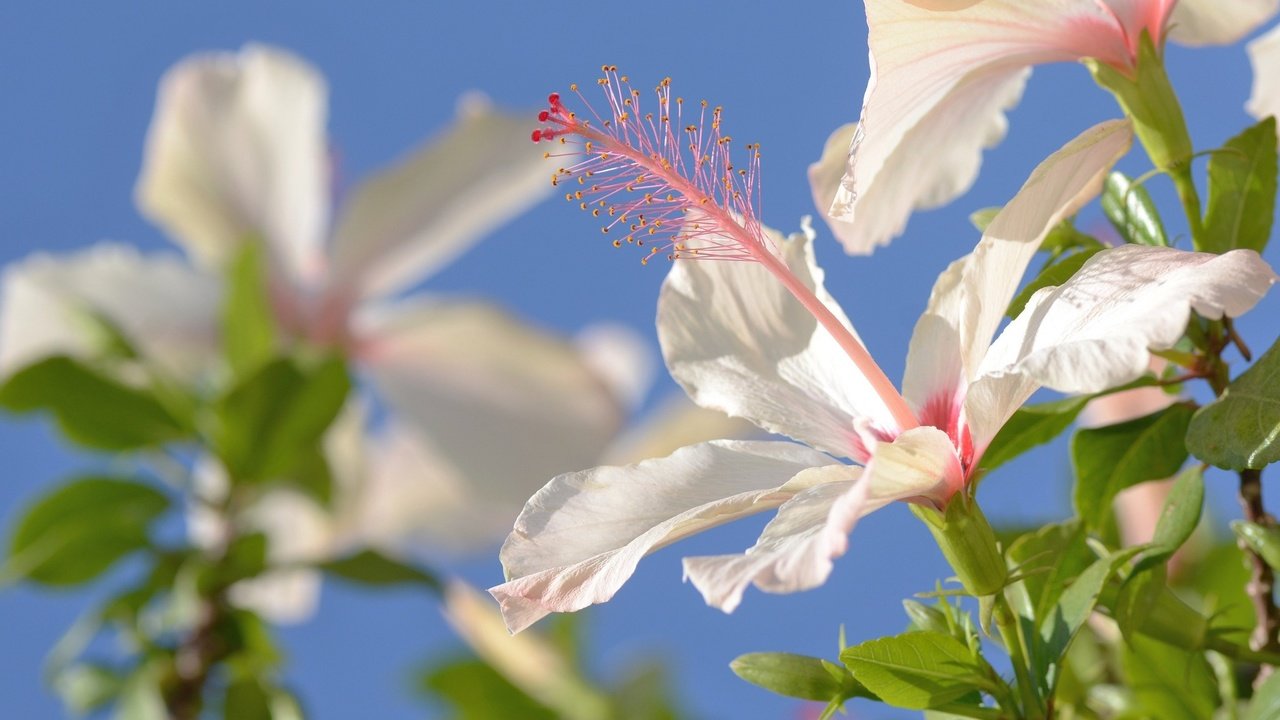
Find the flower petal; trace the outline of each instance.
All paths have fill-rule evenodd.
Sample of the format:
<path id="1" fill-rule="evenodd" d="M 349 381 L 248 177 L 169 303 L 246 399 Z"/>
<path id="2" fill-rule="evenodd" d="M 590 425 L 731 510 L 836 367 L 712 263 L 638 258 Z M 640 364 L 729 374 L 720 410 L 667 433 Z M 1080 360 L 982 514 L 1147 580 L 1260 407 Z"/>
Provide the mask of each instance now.
<path id="1" fill-rule="evenodd" d="M 1178 0 L 1171 15 L 1168 37 L 1181 44 L 1193 46 L 1206 45 L 1223 45 L 1235 43 L 1275 15 L 1280 8 L 1280 0 L 1234 0 L 1230 3 L 1219 0 Z"/>
<path id="2" fill-rule="evenodd" d="M 325 142 L 326 87 L 316 71 L 297 57 L 277 49 L 251 45 L 240 52 L 191 56 L 167 72 L 161 82 L 155 114 L 148 134 L 142 172 L 135 193 L 141 211 L 171 234 L 198 262 L 213 268 L 224 266 L 242 243 L 258 237 L 265 241 L 288 278 L 309 279 L 322 270 L 322 238 L 328 219 L 329 170 Z"/>
<path id="3" fill-rule="evenodd" d="M 1280 116 L 1280 25 L 1247 45 L 1247 51 L 1253 68 L 1254 76 L 1251 96 L 1246 106 L 1247 111 L 1254 117 L 1260 119 L 1270 116 Z"/>
<path id="4" fill-rule="evenodd" d="M 550 172 L 541 149 L 531 142 L 527 131 L 534 120 L 497 112 L 481 96 L 471 96 L 460 102 L 458 120 L 443 136 L 433 139 L 402 162 L 361 184 L 343 209 L 335 231 L 333 254 L 334 280 L 358 296 L 385 295 L 414 284 L 444 266 L 486 234 L 551 193 Z"/>
<path id="5" fill-rule="evenodd" d="M 858 227 L 852 223 L 834 217 L 826 211 L 831 208 L 846 170 L 850 149 L 855 139 L 859 127 L 857 123 L 848 123 L 839 127 L 827 138 L 820 159 L 808 167 L 808 175 L 812 197 L 816 208 L 836 239 L 846 248 L 855 247 L 863 242 Z"/>
<path id="6" fill-rule="evenodd" d="M 0 377 L 52 355 L 93 356 L 102 349 L 103 333 L 94 327 L 93 318 L 99 318 L 120 331 L 146 361 L 183 380 L 192 380 L 210 369 L 210 358 L 217 356 L 220 284 L 212 277 L 197 270 L 172 253 L 144 255 L 131 245 L 102 243 L 66 256 L 36 254 L 5 268 L 0 295 Z"/>
<path id="7" fill-rule="evenodd" d="M 819 482 L 783 503 L 754 546 L 742 554 L 686 558 L 684 562 L 685 575 L 702 594 L 708 604 L 730 613 L 737 607 L 747 586 L 751 584 L 768 593 L 789 593 L 810 589 L 823 584 L 833 569 L 833 560 L 847 552 L 849 534 L 858 519 L 896 500 L 931 495 L 940 488 L 958 488 L 963 479 L 952 442 L 946 434 L 934 427 L 918 427 L 901 434 L 893 443 L 880 443 L 866 469 L 840 465 L 821 467 L 806 472 L 805 479 Z"/>
<path id="8" fill-rule="evenodd" d="M 746 419 L 769 431 L 784 434 L 836 455 L 855 458 L 866 457 L 854 432 L 855 419 L 867 418 L 884 429 L 897 426 L 878 396 L 833 338 L 767 269 L 754 263 L 683 260 L 675 262 L 661 290 L 656 324 L 668 370 L 697 404 Z M 821 299 L 846 326 L 850 323 L 822 285 L 823 272 L 814 262 L 811 236 L 797 234 L 786 240 L 775 235 L 775 243 L 789 269 Z"/>
<path id="9" fill-rule="evenodd" d="M 630 327 L 617 323 L 599 322 L 586 327 L 574 335 L 573 342 L 583 359 L 597 376 L 604 381 L 628 411 L 634 411 L 640 407 L 652 386 L 657 366 L 655 353 L 651 342 Z"/>
<path id="10" fill-rule="evenodd" d="M 828 480 L 826 473 L 811 470 L 834 465 L 828 455 L 788 442 L 755 442 L 720 440 L 684 448 L 667 457 L 628 466 L 601 467 L 558 476 L 529 500 L 500 554 L 509 581 L 489 590 L 499 601 L 509 629 L 516 633 L 550 612 L 569 612 L 609 600 L 629 577 L 642 557 L 681 538 L 741 517 L 774 508 L 813 483 Z"/>
<path id="11" fill-rule="evenodd" d="M 525 500 L 551 476 L 595 463 L 624 421 L 621 403 L 569 342 L 529 327 L 488 304 L 424 302 L 377 309 L 358 318 L 358 355 L 383 398 L 429 447 L 404 453 L 407 466 L 435 467 L 442 483 L 458 483 L 481 511 L 488 506 L 494 515 L 475 529 L 498 530 L 495 539 L 505 530 Z"/>
<path id="12" fill-rule="evenodd" d="M 1278 277 L 1253 250 L 1236 250 L 1219 256 L 1166 248 L 1128 245 L 1097 253 L 1064 285 L 1037 291 L 1023 312 L 997 338 L 979 370 L 978 384 L 991 384 L 980 401 L 971 391 L 968 406 L 971 420 L 992 434 L 1039 384 L 1067 393 L 1095 392 L 1118 386 L 1147 372 L 1150 349 L 1169 349 L 1182 335 L 1191 310 L 1211 319 L 1239 316 L 1255 306 Z M 995 400 L 1000 405 L 977 407 Z"/>
<path id="13" fill-rule="evenodd" d="M 1114 163 L 1128 151 L 1132 141 L 1132 129 L 1127 121 L 1108 121 L 1087 130 L 1041 163 L 1016 195 L 992 221 L 971 256 L 953 263 L 936 282 L 928 307 L 913 332 L 903 385 L 905 397 L 924 415 L 949 408 L 976 372 L 1032 257 L 1050 230 L 1099 193 L 1106 175 Z M 931 408 L 938 402 L 946 402 L 947 408 Z"/>

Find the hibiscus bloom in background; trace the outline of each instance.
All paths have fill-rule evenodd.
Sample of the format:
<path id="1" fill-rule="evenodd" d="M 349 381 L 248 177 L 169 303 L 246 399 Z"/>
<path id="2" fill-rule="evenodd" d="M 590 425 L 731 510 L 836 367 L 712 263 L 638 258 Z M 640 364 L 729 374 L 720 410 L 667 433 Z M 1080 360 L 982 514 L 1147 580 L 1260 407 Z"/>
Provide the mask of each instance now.
<path id="1" fill-rule="evenodd" d="M 420 295 L 398 300 L 393 296 L 434 274 L 489 231 L 548 194 L 542 153 L 528 142 L 523 120 L 497 113 L 478 97 L 464 98 L 456 123 L 442 135 L 354 189 L 333 214 L 324 79 L 307 63 L 281 50 L 252 45 L 237 53 L 204 54 L 181 61 L 162 80 L 136 195 L 140 209 L 186 251 L 186 259 L 169 253 L 145 254 L 128 245 L 104 243 L 67 256 L 39 254 L 6 269 L 0 308 L 0 374 L 7 376 L 52 354 L 97 358 L 104 339 L 89 318 L 106 319 L 137 349 L 146 367 L 194 388 L 207 387 L 226 375 L 220 326 L 224 273 L 247 242 L 261 246 L 273 318 L 291 348 L 339 351 L 372 386 L 391 413 L 375 432 L 369 430 L 370 402 L 355 400 L 329 432 L 326 451 L 335 481 L 333 508 L 325 510 L 297 491 L 271 490 L 241 520 L 269 532 L 274 563 L 318 560 L 363 544 L 394 551 L 477 550 L 501 539 L 526 498 L 550 475 L 599 461 L 648 385 L 647 349 L 617 332 L 591 334 L 578 345 L 534 328 L 484 302 Z M 284 571 L 233 588 L 234 597 L 279 619 L 299 619 L 311 613 L 320 576 L 312 571 Z M 196 486 L 208 499 L 226 491 L 221 468 L 201 462 Z M 208 536 L 219 520 L 197 512 L 191 522 L 197 538 Z"/>
<path id="2" fill-rule="evenodd" d="M 1280 25 L 1249 44 L 1247 48 L 1254 74 L 1252 92 L 1246 108 L 1250 114 L 1259 119 L 1269 116 L 1280 116 Z"/>
<path id="3" fill-rule="evenodd" d="M 1129 149 L 1132 137 L 1128 122 L 1111 122 L 1092 128 L 1045 161 L 990 226 L 975 251 L 943 272 L 912 338 L 902 393 L 889 396 L 855 364 L 850 345 L 840 342 L 789 286 L 799 284 L 829 311 L 861 350 L 847 318 L 822 286 L 823 273 L 813 260 L 810 234 L 767 238 L 786 279 L 762 262 L 718 262 L 699 255 L 700 242 L 722 254 L 751 218 L 732 231 L 700 216 L 675 240 L 678 257 L 663 287 L 656 321 L 667 367 L 696 403 L 740 417 L 804 443 L 716 441 L 686 447 L 669 456 L 626 466 L 602 467 L 558 476 L 531 498 L 500 553 L 509 581 L 492 589 L 511 631 L 519 631 L 551 612 L 573 611 L 611 599 L 646 554 L 691 534 L 750 514 L 778 509 L 757 543 L 743 554 L 684 559 L 685 573 L 710 604 L 731 612 L 751 583 L 768 592 L 788 593 L 821 585 L 848 544 L 847 535 L 860 517 L 898 499 L 942 509 L 977 476 L 984 451 L 1004 422 L 1042 385 L 1065 392 L 1095 392 L 1120 385 L 1146 373 L 1151 349 L 1168 348 L 1180 338 L 1191 310 L 1213 319 L 1250 310 L 1277 277 L 1252 250 L 1219 256 L 1153 247 L 1128 246 L 1099 252 L 1066 284 L 1037 291 L 1017 318 L 991 341 L 1027 265 L 1049 230 L 1098 193 L 1110 166 Z M 598 132 L 589 137 L 603 153 L 623 153 Z"/>
<path id="4" fill-rule="evenodd" d="M 866 254 L 902 233 L 913 210 L 941 206 L 967 190 L 977 177 L 983 150 L 1000 142 L 1006 130 L 1005 112 L 1018 102 L 1033 65 L 1092 58 L 1123 70 L 1134 67 L 1142 34 L 1147 32 L 1159 49 L 1167 38 L 1188 45 L 1223 44 L 1237 41 L 1274 14 L 1280 4 L 1277 0 L 1066 0 L 1035 2 L 1012 0 L 866 0 L 871 70 L 859 123 L 839 127 L 828 140 L 821 159 L 809 169 L 814 198 L 837 238 L 849 253 Z"/>

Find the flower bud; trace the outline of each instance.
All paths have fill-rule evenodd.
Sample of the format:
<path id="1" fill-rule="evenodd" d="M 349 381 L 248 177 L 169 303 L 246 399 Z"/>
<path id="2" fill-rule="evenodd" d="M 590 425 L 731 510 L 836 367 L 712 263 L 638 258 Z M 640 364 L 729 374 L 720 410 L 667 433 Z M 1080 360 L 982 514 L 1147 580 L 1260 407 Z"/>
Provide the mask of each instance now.
<path id="1" fill-rule="evenodd" d="M 995 595 L 1005 586 L 1008 576 L 1007 566 L 997 544 L 994 532 L 977 505 L 960 494 L 949 503 L 945 513 L 919 505 L 912 505 L 912 510 L 929 528 L 943 553 L 967 592 L 977 597 Z"/>

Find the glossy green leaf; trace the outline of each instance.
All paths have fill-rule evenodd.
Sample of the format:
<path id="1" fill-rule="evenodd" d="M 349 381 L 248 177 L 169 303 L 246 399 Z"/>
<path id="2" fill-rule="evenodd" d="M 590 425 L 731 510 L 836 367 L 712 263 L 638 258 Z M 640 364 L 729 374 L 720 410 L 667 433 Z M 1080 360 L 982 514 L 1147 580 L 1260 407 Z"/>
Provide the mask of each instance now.
<path id="1" fill-rule="evenodd" d="M 1205 251 L 1221 253 L 1238 248 L 1246 248 L 1261 252 L 1270 238 L 1274 216 L 1277 188 L 1277 135 L 1275 117 L 1268 117 L 1227 142 L 1224 148 L 1212 154 L 1208 164 L 1209 195 L 1205 219 Z"/>
<path id="2" fill-rule="evenodd" d="M 949 635 L 933 632 L 915 632 L 874 640 L 846 648 L 839 656 L 858 681 L 883 701 L 893 706 L 918 710 L 940 707 L 964 697 L 988 685 L 994 672 L 981 658 L 976 658 L 967 646 Z"/>
<path id="3" fill-rule="evenodd" d="M 1280 673 L 1274 673 L 1256 688 L 1248 707 L 1241 720 L 1280 720 Z"/>
<path id="4" fill-rule="evenodd" d="M 52 414 L 62 432 L 72 441 L 90 448 L 113 451 L 132 450 L 157 446 L 186 438 L 191 433 L 156 397 L 144 390 L 123 384 L 76 360 L 65 356 L 53 356 L 31 365 L 12 375 L 0 388 L 0 408 L 19 413 L 44 411 Z"/>
<path id="5" fill-rule="evenodd" d="M 1280 568 L 1280 528 L 1243 521 L 1233 521 L 1230 526 L 1235 535 L 1266 562 L 1273 569 Z"/>
<path id="6" fill-rule="evenodd" d="M 319 567 L 331 576 L 354 583 L 375 587 L 396 585 L 415 584 L 424 586 L 436 593 L 442 592 L 443 586 L 439 578 L 428 571 L 393 559 L 373 550 L 366 549 L 355 554 L 321 564 Z"/>
<path id="7" fill-rule="evenodd" d="M 1126 422 L 1105 427 L 1084 429 L 1077 432 L 1071 443 L 1071 453 L 1076 476 L 1074 503 L 1079 516 L 1091 530 L 1103 528 L 1111 516 L 1113 499 L 1118 492 L 1145 481 L 1170 477 L 1179 471 L 1188 455 L 1184 440 L 1194 409 L 1186 404 L 1178 403 L 1152 414 Z"/>
<path id="8" fill-rule="evenodd" d="M 1233 381 L 1220 397 L 1198 410 L 1188 429 L 1186 442 L 1189 449 L 1197 458 L 1221 468 L 1233 470 L 1260 469 L 1280 459 L 1280 342 L 1277 342 L 1247 370 Z"/>
<path id="9" fill-rule="evenodd" d="M 1135 183 L 1119 171 L 1110 173 L 1105 182 L 1101 202 L 1104 213 L 1125 242 L 1154 246 L 1168 246 L 1167 238 L 1154 202 L 1144 187 Z"/>
<path id="10" fill-rule="evenodd" d="M 1203 508 L 1205 491 L 1203 474 L 1204 468 L 1199 465 L 1194 465 L 1183 470 L 1175 479 L 1171 486 L 1155 530 L 1151 543 L 1167 554 L 1173 553 L 1189 539 L 1199 524 Z"/>
<path id="11" fill-rule="evenodd" d="M 1033 294 L 1039 290 L 1048 287 L 1056 287 L 1066 282 L 1092 257 L 1102 250 L 1101 246 L 1068 254 L 1045 268 L 1018 293 L 1011 301 L 1006 311 L 1008 317 L 1013 318 L 1021 313 Z"/>
<path id="12" fill-rule="evenodd" d="M 754 685 L 784 696 L 816 701 L 827 702 L 837 699 L 845 700 L 857 696 L 870 696 L 869 692 L 844 669 L 818 658 L 782 652 L 758 652 L 740 656 L 731 662 L 730 667 L 740 678 Z"/>
<path id="13" fill-rule="evenodd" d="M 1128 638 L 1122 645 L 1122 666 L 1141 716 L 1166 720 L 1201 720 L 1214 717 L 1219 704 L 1217 685 L 1211 669 L 1201 652 L 1189 652 L 1139 635 Z"/>
<path id="14" fill-rule="evenodd" d="M 269 285 L 263 256 L 264 248 L 262 242 L 242 242 L 240 251 L 229 269 L 227 295 L 224 303 L 222 321 L 223 343 L 228 361 L 233 371 L 239 375 L 252 371 L 272 358 L 277 348 L 277 330 L 274 319 L 274 313 L 268 291 Z"/>
<path id="15" fill-rule="evenodd" d="M 105 477 L 84 477 L 59 487 L 35 502 L 18 520 L 10 540 L 4 575 L 54 586 L 74 585 L 91 581 L 124 556 L 147 547 L 150 524 L 169 507 L 169 500 L 154 488 L 132 481 Z"/>
<path id="16" fill-rule="evenodd" d="M 289 358 L 280 358 L 266 364 L 220 399 L 216 408 L 217 424 L 215 439 L 218 452 L 236 482 L 251 482 L 284 479 L 312 463 L 323 436 L 342 408 L 350 388 L 350 380 L 343 362 L 338 358 L 329 358 L 307 366 Z"/>
<path id="17" fill-rule="evenodd" d="M 997 433 L 980 460 L 980 466 L 984 472 L 989 472 L 1036 446 L 1049 442 L 1070 427 L 1091 398 L 1087 396 L 1077 396 L 1050 402 L 1024 406 L 1018 409 Z"/>

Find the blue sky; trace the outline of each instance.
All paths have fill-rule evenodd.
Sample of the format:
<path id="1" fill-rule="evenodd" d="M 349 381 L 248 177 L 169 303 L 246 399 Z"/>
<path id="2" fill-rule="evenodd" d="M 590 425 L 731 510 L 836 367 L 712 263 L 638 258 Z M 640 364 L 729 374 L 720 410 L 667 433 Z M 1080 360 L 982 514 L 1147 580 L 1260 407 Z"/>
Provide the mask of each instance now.
<path id="1" fill-rule="evenodd" d="M 445 127 L 462 92 L 480 88 L 502 106 L 529 111 L 531 130 L 545 94 L 594 77 L 601 63 L 616 64 L 642 84 L 671 75 L 680 94 L 722 104 L 730 133 L 764 145 L 764 220 L 779 229 L 795 230 L 802 215 L 814 213 L 804 173 L 833 128 L 856 117 L 867 75 L 865 29 L 858 2 L 598 3 L 582 14 L 556 3 L 333 3 L 273 2 L 167 3 L 6 3 L 0 13 L 0 261 L 6 263 L 38 251 L 64 252 L 109 238 L 159 250 L 168 241 L 133 208 L 132 193 L 158 78 L 168 66 L 192 51 L 237 48 L 250 40 L 287 47 L 316 64 L 330 82 L 330 134 L 346 187 Z M 833 655 L 841 623 L 852 642 L 900 630 L 900 597 L 930 588 L 946 571 L 930 538 L 902 507 L 864 521 L 827 586 L 802 595 L 774 597 L 752 592 L 732 617 L 705 607 L 694 590 L 680 582 L 679 555 L 737 551 L 750 545 L 760 523 L 742 523 L 668 549 L 647 560 L 616 600 L 591 614 L 592 659 L 606 677 L 638 657 L 663 657 L 689 707 L 705 718 L 791 718 L 798 706 L 737 681 L 726 666 L 735 655 L 759 649 Z M 1120 112 L 1079 66 L 1038 69 L 1002 145 L 988 154 L 978 186 L 949 207 L 913 217 L 907 235 L 871 258 L 846 258 L 819 222 L 818 252 L 833 291 L 890 377 L 900 377 L 910 331 L 937 273 L 977 242 L 967 213 L 1008 200 L 1038 161 L 1079 132 Z M 611 248 L 592 223 L 552 201 L 510 224 L 431 282 L 430 292 L 492 297 L 532 322 L 566 333 L 603 319 L 625 323 L 652 338 L 653 307 L 664 268 Z M 283 631 L 292 680 L 319 719 L 421 717 L 427 711 L 405 691 L 413 663 L 456 646 L 431 600 L 409 592 L 379 595 L 331 585 L 313 622 Z M 0 595 L 0 696 L 14 717 L 58 717 L 62 710 L 39 680 L 40 659 L 86 603 L 86 596 L 8 589 Z M 1250 122 L 1242 109 L 1251 78 L 1242 48 L 1171 52 L 1171 75 L 1184 99 L 1197 149 L 1215 146 Z M 71 454 L 44 421 L 0 419 L 0 523 L 9 528 L 17 508 L 67 473 L 102 460 Z M 997 521 L 1027 523 L 1069 514 L 1066 449 L 1061 443 L 1004 469 L 986 482 L 981 499 Z M 1280 331 L 1280 304 L 1272 297 L 1241 325 L 1258 350 Z M 501 580 L 495 552 L 454 569 L 481 586 Z M 1220 517 L 1235 517 L 1227 477 L 1218 477 L 1211 500 Z M 1166 186 L 1153 182 L 1172 228 L 1183 229 Z M 1123 165 L 1132 174 L 1148 169 L 1137 153 Z M 1085 228 L 1101 222 L 1093 208 L 1082 217 Z M 664 375 L 653 397 L 675 391 Z M 892 717 L 857 707 L 856 717 Z"/>

